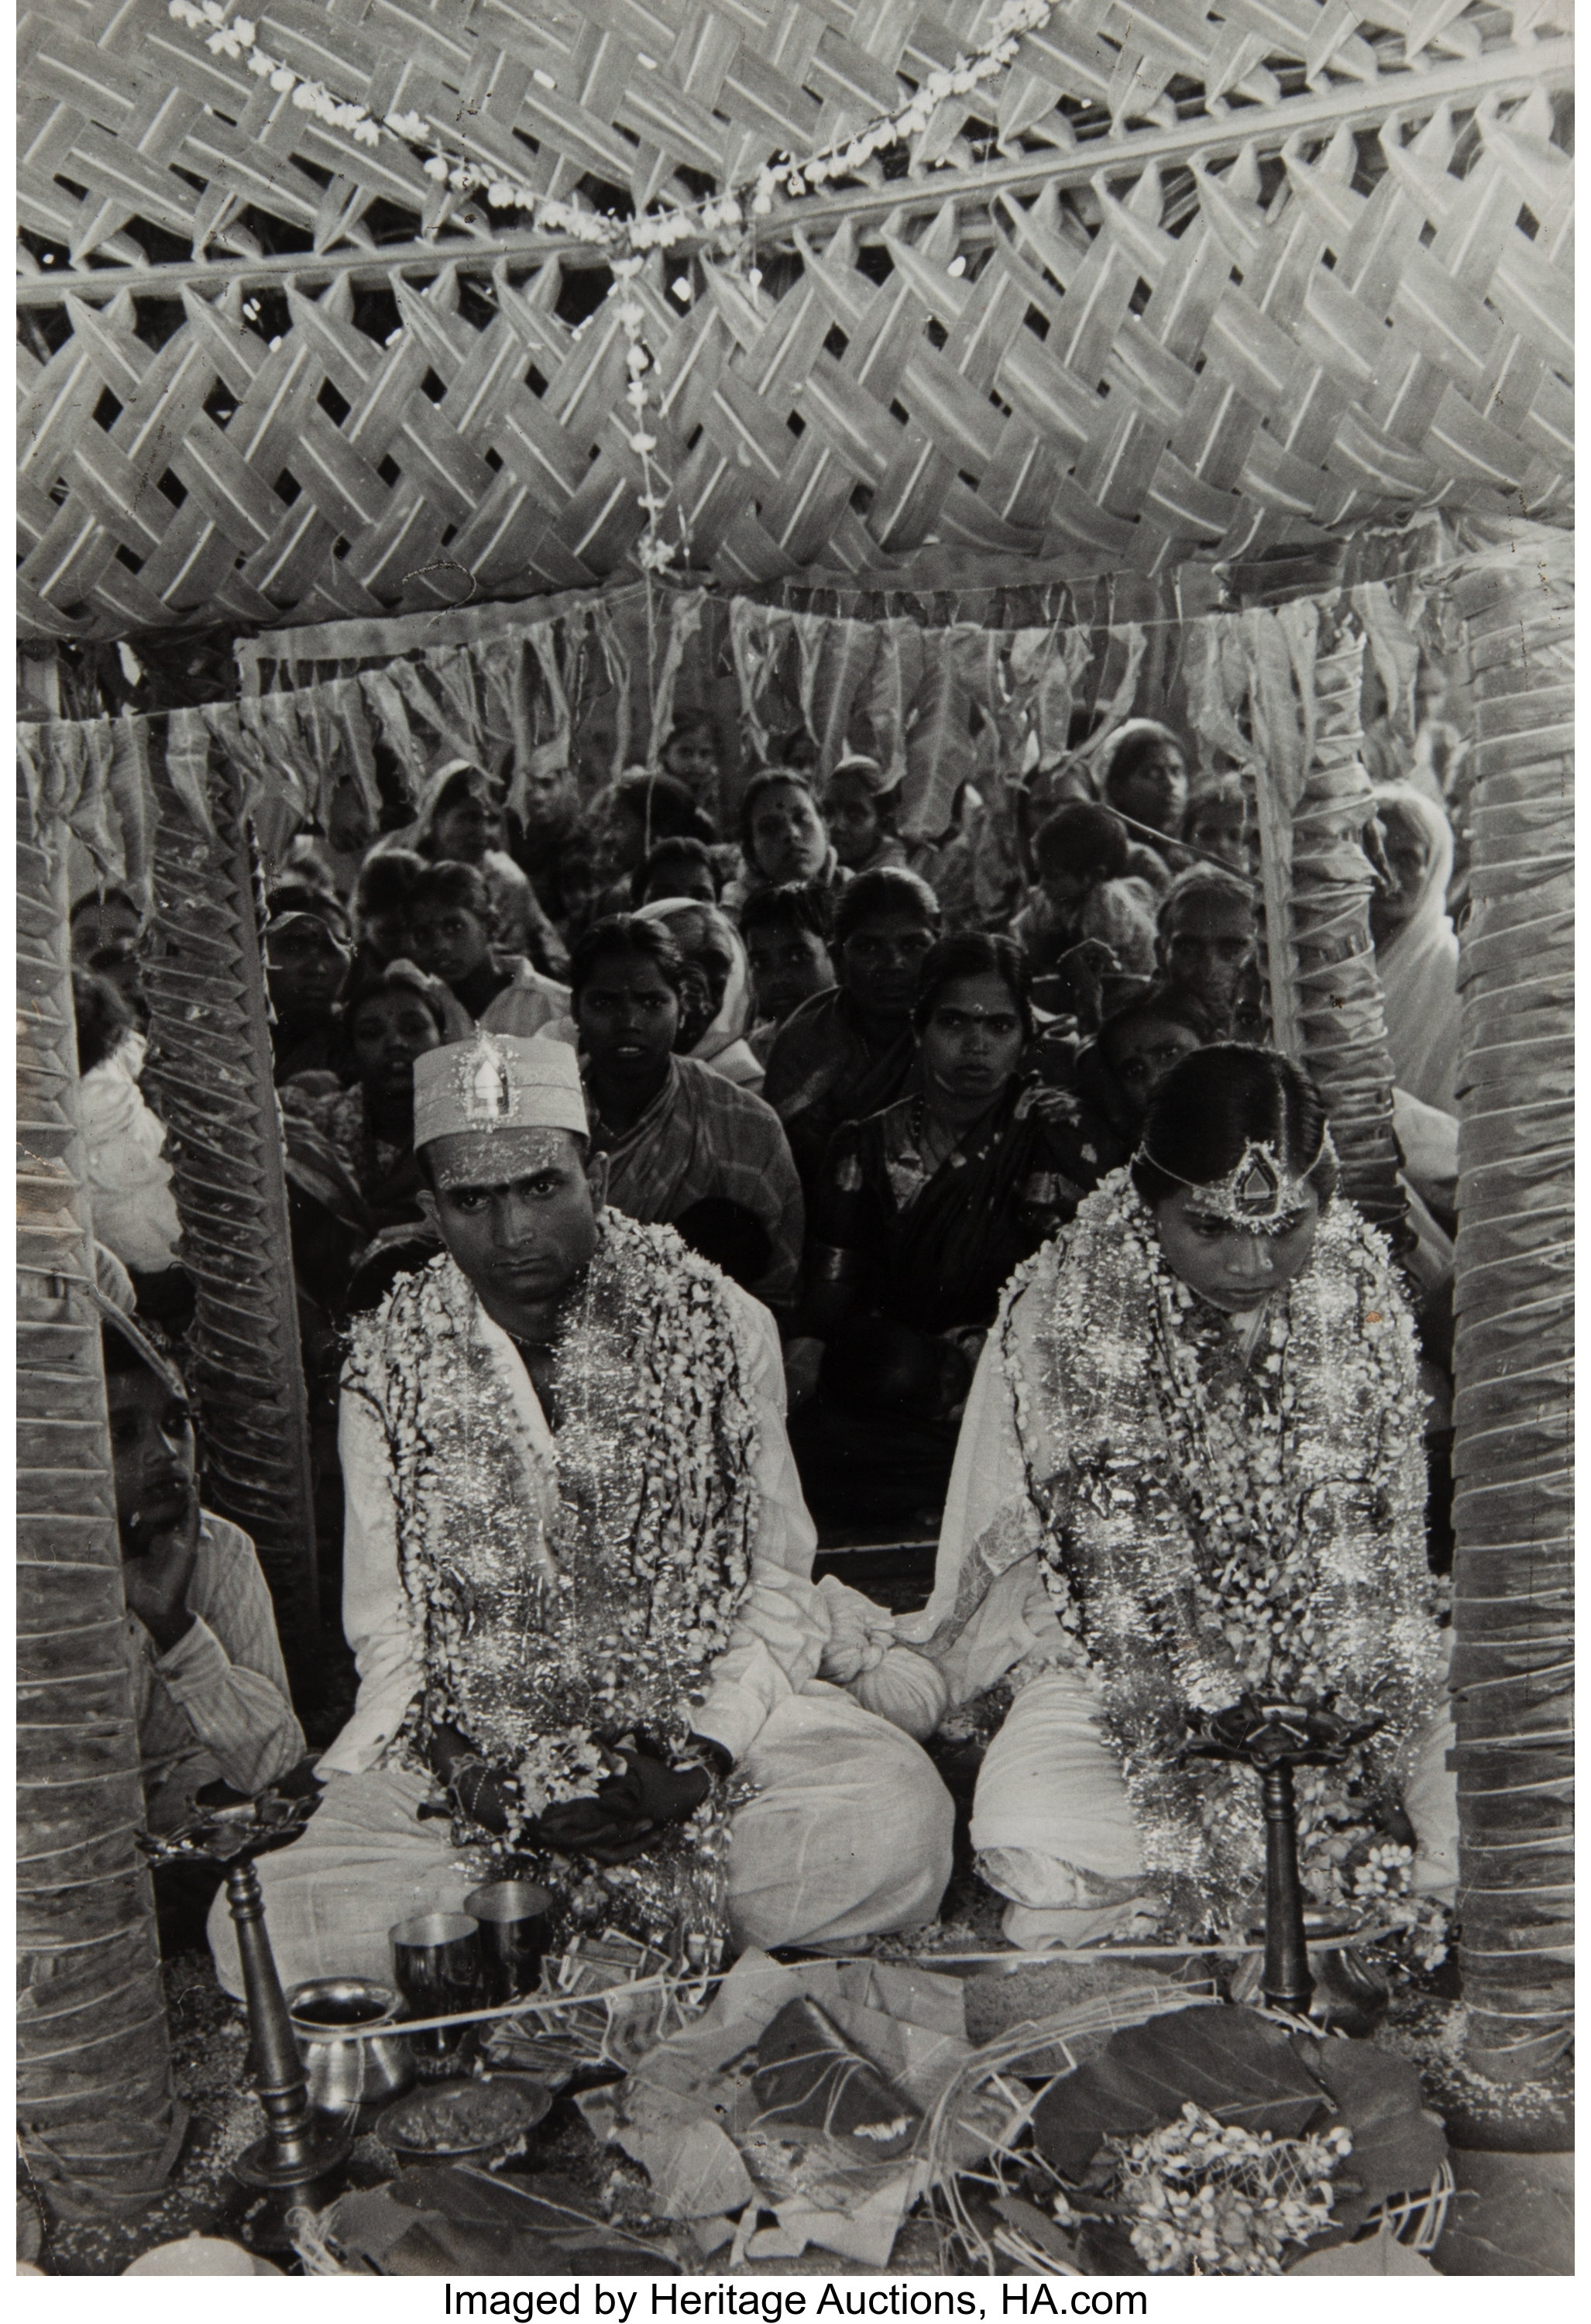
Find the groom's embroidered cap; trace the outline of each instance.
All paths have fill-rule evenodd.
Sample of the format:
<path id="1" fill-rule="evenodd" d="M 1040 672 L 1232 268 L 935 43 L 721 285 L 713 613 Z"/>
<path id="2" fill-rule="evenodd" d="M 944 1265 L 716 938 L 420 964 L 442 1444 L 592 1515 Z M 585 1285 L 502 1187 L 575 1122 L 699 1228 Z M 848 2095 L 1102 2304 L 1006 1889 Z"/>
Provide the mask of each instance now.
<path id="1" fill-rule="evenodd" d="M 478 1028 L 468 1039 L 420 1054 L 414 1065 L 414 1142 L 417 1149 L 439 1137 L 457 1133 L 550 1128 L 588 1137 L 589 1126 L 575 1048 L 561 1042 L 498 1034 Z"/>

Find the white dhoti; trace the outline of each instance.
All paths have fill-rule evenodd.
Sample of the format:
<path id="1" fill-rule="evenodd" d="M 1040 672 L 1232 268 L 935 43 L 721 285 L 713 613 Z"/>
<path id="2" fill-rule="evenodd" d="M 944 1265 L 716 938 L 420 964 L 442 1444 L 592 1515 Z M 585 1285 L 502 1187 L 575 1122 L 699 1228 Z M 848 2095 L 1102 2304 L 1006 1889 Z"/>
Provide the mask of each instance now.
<path id="1" fill-rule="evenodd" d="M 837 1689 L 814 1680 L 772 1711 L 741 1761 L 741 1771 L 761 1789 L 732 1819 L 727 1892 L 731 1931 L 738 1944 L 828 1943 L 915 1925 L 933 1914 L 950 1875 L 953 1805 L 929 1759 L 909 1738 Z M 416 1808 L 437 1788 L 428 1779 L 394 1766 L 335 1778 L 301 1840 L 258 1863 L 269 1932 L 283 1987 L 313 1977 L 347 1975 L 391 1979 L 391 1926 L 429 1910 L 457 1911 L 475 1880 L 451 1843 L 446 1820 L 418 1821 Z M 234 1995 L 243 1991 L 235 1937 L 223 1893 L 211 1912 L 208 1932 L 221 1984 Z"/>
<path id="2" fill-rule="evenodd" d="M 1084 1681 L 1073 1673 L 1055 1669 L 1024 1687 L 986 1753 L 974 1795 L 971 1836 L 980 1874 L 1009 1904 L 1002 1925 L 1011 1941 L 1025 1945 L 1090 1943 L 1129 1922 L 1150 1888 L 1136 1886 L 1144 1868 L 1139 1840 L 1118 1758 L 1098 1726 L 1097 1702 Z M 1417 1894 L 1439 1894 L 1454 1888 L 1458 1871 L 1456 1778 L 1445 1763 L 1456 1736 L 1446 1706 L 1414 1738 L 1402 1801 L 1417 1841 L 1412 1884 Z"/>

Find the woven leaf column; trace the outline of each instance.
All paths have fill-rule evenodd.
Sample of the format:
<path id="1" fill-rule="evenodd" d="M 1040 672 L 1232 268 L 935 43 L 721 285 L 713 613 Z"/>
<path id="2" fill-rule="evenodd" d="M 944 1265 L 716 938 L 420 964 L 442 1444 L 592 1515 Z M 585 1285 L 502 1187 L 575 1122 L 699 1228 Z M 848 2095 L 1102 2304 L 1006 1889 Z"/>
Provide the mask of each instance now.
<path id="1" fill-rule="evenodd" d="M 1572 870 L 1572 620 L 1567 579 L 1524 556 L 1458 576 L 1451 595 L 1464 625 L 1476 703 L 1470 913 L 1461 935 L 1460 986 L 1464 1006 L 1456 1345 L 1455 1644 L 1464 1991 L 1472 2014 L 1471 2061 L 1497 2077 L 1529 2077 L 1565 2045 L 1571 2029 L 1571 1406 L 1573 1240 Z"/>
<path id="2" fill-rule="evenodd" d="M 1375 812 L 1371 784 L 1358 756 L 1364 638 L 1302 601 L 1274 611 L 1252 608 L 1241 617 L 1242 658 L 1220 656 L 1228 671 L 1242 666 L 1255 757 L 1251 763 L 1261 848 L 1267 976 L 1274 1039 L 1307 1065 L 1325 1101 L 1340 1157 L 1343 1189 L 1366 1216 L 1400 1243 L 1406 1214 L 1392 1116 L 1392 1066 L 1367 913 L 1374 880 L 1363 837 Z M 1197 714 L 1218 742 L 1238 740 L 1223 733 L 1205 695 Z"/>
<path id="3" fill-rule="evenodd" d="M 1374 877 L 1363 839 L 1375 811 L 1371 782 L 1359 756 L 1364 640 L 1344 627 L 1313 659 L 1313 742 L 1304 788 L 1293 816 L 1292 910 L 1296 966 L 1296 1000 L 1302 1055 L 1327 1104 L 1341 1161 L 1343 1187 L 1364 1214 L 1401 1248 L 1407 1212 L 1393 1124 L 1393 1070 L 1368 918 Z"/>
<path id="4" fill-rule="evenodd" d="M 173 2116 L 152 1888 L 133 1841 L 142 1803 L 97 1315 L 83 1293 L 95 1277 L 82 1152 L 71 1107 L 78 1066 L 68 945 L 64 825 L 37 829 L 23 800 L 17 857 L 19 1266 L 18 1290 L 18 2114 L 25 2153 L 60 2209 L 136 2207 L 160 2187 Z"/>
<path id="5" fill-rule="evenodd" d="M 197 1290 L 189 1380 L 200 1411 L 207 1503 L 253 1536 L 269 1584 L 295 1694 L 314 1678 L 319 1625 L 308 1440 L 279 1110 L 275 1093 L 250 841 L 238 770 L 213 743 L 205 758 L 183 740 L 183 797 L 172 785 L 178 750 L 173 722 L 150 721 L 148 758 L 159 820 L 154 859 L 154 942 L 143 973 L 152 1010 L 147 1077 L 165 1121 L 182 1238 L 180 1255 Z M 214 829 L 207 834 L 196 819 L 201 800 Z"/>

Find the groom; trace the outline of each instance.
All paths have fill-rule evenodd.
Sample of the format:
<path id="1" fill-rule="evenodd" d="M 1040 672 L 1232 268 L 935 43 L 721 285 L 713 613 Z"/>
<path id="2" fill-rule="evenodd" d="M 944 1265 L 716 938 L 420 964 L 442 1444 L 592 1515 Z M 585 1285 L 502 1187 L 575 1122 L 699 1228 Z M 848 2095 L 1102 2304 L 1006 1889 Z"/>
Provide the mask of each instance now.
<path id="1" fill-rule="evenodd" d="M 283 1983 L 329 1973 L 388 1975 L 388 1927 L 428 1909 L 455 1910 L 499 1849 L 529 1858 L 584 1920 L 657 1932 L 669 1914 L 684 1929 L 714 1889 L 739 1943 L 828 1942 L 910 1925 L 933 1914 L 950 1870 L 952 1805 L 929 1761 L 909 1738 L 821 1676 L 831 1637 L 829 1602 L 810 1580 L 814 1539 L 787 1445 L 778 1337 L 768 1311 L 664 1230 L 606 1210 L 574 1053 L 563 1044 L 480 1033 L 416 1060 L 415 1129 L 428 1207 L 446 1250 L 359 1324 L 344 1379 L 340 1442 L 345 1491 L 345 1618 L 362 1682 L 353 1718 L 317 1770 L 327 1790 L 302 1840 L 258 1865 Z M 229 1921 L 213 1914 L 210 1932 L 224 1985 L 240 1983 Z"/>

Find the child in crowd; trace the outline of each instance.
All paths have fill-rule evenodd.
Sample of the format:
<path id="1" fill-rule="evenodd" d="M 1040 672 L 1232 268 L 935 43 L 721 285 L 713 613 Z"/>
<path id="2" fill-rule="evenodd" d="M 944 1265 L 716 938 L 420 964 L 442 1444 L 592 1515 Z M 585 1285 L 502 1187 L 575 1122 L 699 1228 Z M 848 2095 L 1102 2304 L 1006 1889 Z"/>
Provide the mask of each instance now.
<path id="1" fill-rule="evenodd" d="M 475 867 L 453 862 L 428 865 L 412 888 L 407 910 L 408 953 L 422 971 L 442 982 L 464 1013 L 463 1023 L 448 1038 L 464 1038 L 471 1023 L 528 1038 L 568 1013 L 568 990 L 536 970 L 526 956 L 497 949 L 493 905 L 483 874 Z"/>
<path id="2" fill-rule="evenodd" d="M 73 966 L 87 969 L 114 985 L 128 1006 L 134 1023 L 141 1028 L 148 1024 L 149 1008 L 142 986 L 140 952 L 143 916 L 127 890 L 118 887 L 80 897 L 69 913 L 69 937 Z"/>
<path id="3" fill-rule="evenodd" d="M 720 758 L 716 730 L 712 718 L 703 712 L 678 716 L 659 759 L 661 771 L 681 784 L 711 811 L 716 808 L 721 775 Z"/>
<path id="4" fill-rule="evenodd" d="M 796 882 L 760 890 L 748 899 L 740 915 L 740 930 L 748 953 L 756 999 L 755 1019 L 749 1044 L 764 1067 L 780 1027 L 798 1006 L 833 985 L 835 978 L 828 945 L 830 918 L 828 893 L 815 883 Z"/>
<path id="5" fill-rule="evenodd" d="M 823 816 L 838 861 L 851 875 L 887 865 L 906 865 L 908 854 L 895 831 L 900 799 L 899 784 L 891 785 L 885 771 L 874 759 L 854 754 L 838 762 L 822 795 Z"/>
<path id="6" fill-rule="evenodd" d="M 143 1097 L 139 1083 L 146 1045 L 122 995 L 106 979 L 78 967 L 72 976 L 79 1074 L 75 1111 L 85 1149 L 86 1177 L 96 1238 L 135 1277 L 163 1276 L 175 1268 L 179 1223 L 171 1188 L 171 1168 L 164 1156 L 164 1126 Z"/>
<path id="7" fill-rule="evenodd" d="M 430 779 L 409 843 L 428 862 L 466 863 L 480 872 L 490 895 L 499 939 L 509 951 L 525 954 L 546 976 L 557 977 L 566 966 L 567 954 L 562 939 L 538 900 L 528 876 L 503 848 L 501 811 L 493 785 L 484 770 L 466 759 L 448 761 Z"/>
<path id="8" fill-rule="evenodd" d="M 353 889 L 352 913 L 361 969 L 382 968 L 403 953 L 408 906 L 416 881 L 426 867 L 426 859 L 413 850 L 395 846 L 372 851 L 361 867 Z"/>
<path id="9" fill-rule="evenodd" d="M 699 839 L 683 837 L 660 841 L 631 875 L 630 894 L 632 908 L 639 910 L 652 901 L 679 898 L 707 904 L 717 904 L 722 886 L 713 852 Z"/>
<path id="10" fill-rule="evenodd" d="M 1117 975 L 1146 979 L 1154 965 L 1154 897 L 1145 883 L 1128 875 L 1128 836 L 1117 815 L 1090 802 L 1071 801 L 1057 808 L 1040 827 L 1033 843 L 1040 890 L 1013 923 L 1011 932 L 1039 976 L 1055 973 L 1064 955 L 1090 939 L 1109 948 Z"/>
<path id="11" fill-rule="evenodd" d="M 1257 878 L 1259 872 L 1258 832 L 1247 804 L 1242 775 L 1234 770 L 1206 779 L 1191 790 L 1183 817 L 1181 836 L 1198 859 L 1215 859 L 1243 877 Z"/>

